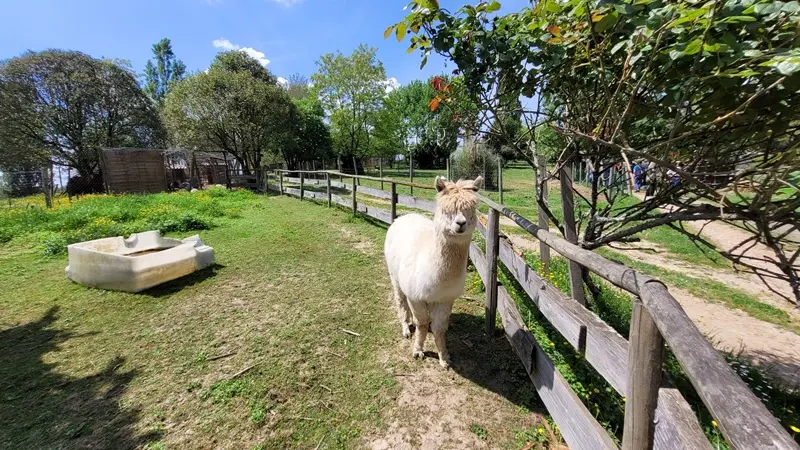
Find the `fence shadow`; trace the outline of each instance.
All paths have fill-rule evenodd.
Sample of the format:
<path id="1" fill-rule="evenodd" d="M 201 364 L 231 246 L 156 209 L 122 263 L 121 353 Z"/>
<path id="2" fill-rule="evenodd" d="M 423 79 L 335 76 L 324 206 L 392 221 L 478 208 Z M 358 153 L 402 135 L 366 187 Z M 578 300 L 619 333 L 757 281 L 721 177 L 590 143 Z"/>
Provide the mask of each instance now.
<path id="1" fill-rule="evenodd" d="M 109 360 L 103 369 L 87 377 L 76 377 L 60 373 L 58 365 L 46 361 L 46 355 L 60 350 L 61 345 L 71 339 L 85 337 L 66 329 L 60 329 L 54 325 L 58 318 L 58 307 L 53 307 L 39 320 L 0 331 L 0 394 L 3 398 L 0 404 L 0 448 L 100 448 L 133 449 L 160 438 L 158 433 L 138 435 L 133 431 L 140 412 L 137 408 L 120 408 L 120 400 L 129 384 L 137 375 L 137 370 L 121 371 L 126 359 L 119 357 Z"/>
<path id="2" fill-rule="evenodd" d="M 502 396 L 515 404 L 536 412 L 545 413 L 546 410 L 523 366 L 508 341 L 502 333 L 489 339 L 484 332 L 484 316 L 477 316 L 461 312 L 454 312 L 451 316 L 450 327 L 446 338 L 451 358 L 451 369 L 461 376 L 484 388 Z"/>

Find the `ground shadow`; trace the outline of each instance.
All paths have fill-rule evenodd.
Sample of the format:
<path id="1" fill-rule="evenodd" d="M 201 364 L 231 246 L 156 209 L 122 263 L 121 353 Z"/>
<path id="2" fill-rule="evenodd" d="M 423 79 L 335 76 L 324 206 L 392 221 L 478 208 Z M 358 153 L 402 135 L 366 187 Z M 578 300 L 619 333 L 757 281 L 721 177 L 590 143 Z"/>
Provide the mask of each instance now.
<path id="1" fill-rule="evenodd" d="M 496 393 L 516 404 L 536 412 L 545 413 L 546 410 L 522 364 L 502 332 L 491 338 L 487 337 L 484 331 L 484 317 L 455 311 L 451 317 L 449 330 L 447 334 L 447 343 L 451 358 L 451 368 L 461 376 L 484 388 Z"/>
<path id="2" fill-rule="evenodd" d="M 58 316 L 58 307 L 53 307 L 39 320 L 0 331 L 0 437 L 0 448 L 7 449 L 56 448 L 101 448 L 134 449 L 161 437 L 157 434 L 136 435 L 133 428 L 139 415 L 137 408 L 120 408 L 121 397 L 136 374 L 136 370 L 122 371 L 125 360 L 119 356 L 109 360 L 99 372 L 83 378 L 58 373 L 58 365 L 45 361 L 46 354 L 59 351 L 62 344 L 71 339 L 86 337 L 54 326 Z"/>
<path id="3" fill-rule="evenodd" d="M 219 271 L 227 266 L 215 263 L 211 266 L 188 275 L 157 286 L 142 292 L 143 295 L 158 298 L 172 295 L 186 288 L 194 285 L 216 276 Z"/>

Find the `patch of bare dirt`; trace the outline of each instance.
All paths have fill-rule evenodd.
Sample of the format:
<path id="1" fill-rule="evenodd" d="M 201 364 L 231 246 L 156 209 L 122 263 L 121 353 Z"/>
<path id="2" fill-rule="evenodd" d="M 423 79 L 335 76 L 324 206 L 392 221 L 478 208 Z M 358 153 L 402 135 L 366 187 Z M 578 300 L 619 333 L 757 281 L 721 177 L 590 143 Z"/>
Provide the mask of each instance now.
<path id="1" fill-rule="evenodd" d="M 363 254 L 371 255 L 375 253 L 375 247 L 372 241 L 359 235 L 356 233 L 342 226 L 340 229 L 341 234 L 346 242 L 353 245 L 353 248 L 357 250 Z"/>
<path id="2" fill-rule="evenodd" d="M 731 352 L 735 354 L 741 352 L 741 355 L 785 382 L 789 386 L 800 386 L 800 336 L 776 325 L 758 320 L 740 311 L 729 309 L 722 305 L 707 303 L 680 289 L 670 289 L 670 291 L 679 302 L 688 315 L 702 332 L 717 349 Z"/>
<path id="3" fill-rule="evenodd" d="M 481 335 L 480 317 L 466 312 L 464 306 L 481 303 L 460 299 L 456 304 L 447 338 L 451 359 L 451 370 L 441 370 L 435 352 L 435 346 L 430 335 L 426 343 L 426 358 L 420 361 L 411 359 L 411 342 L 400 337 L 399 324 L 397 328 L 397 338 L 384 359 L 387 372 L 393 376 L 400 387 L 399 393 L 381 415 L 386 427 L 366 434 L 363 445 L 373 450 L 418 449 L 474 449 L 507 448 L 526 444 L 517 438 L 515 432 L 535 430 L 543 425 L 542 414 L 529 412 L 533 406 L 538 411 L 544 412 L 529 380 L 505 338 L 487 339 Z M 559 441 L 554 435 L 547 440 L 554 443 Z"/>

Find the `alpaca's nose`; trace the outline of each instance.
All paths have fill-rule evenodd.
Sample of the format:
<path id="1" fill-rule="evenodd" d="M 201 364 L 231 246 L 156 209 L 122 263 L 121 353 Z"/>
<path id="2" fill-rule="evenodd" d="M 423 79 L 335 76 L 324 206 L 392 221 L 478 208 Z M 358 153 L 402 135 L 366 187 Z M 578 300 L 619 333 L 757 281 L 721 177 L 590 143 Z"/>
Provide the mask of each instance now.
<path id="1" fill-rule="evenodd" d="M 465 229 L 467 222 L 465 219 L 459 219 L 455 221 L 459 228 L 459 231 L 463 231 Z"/>

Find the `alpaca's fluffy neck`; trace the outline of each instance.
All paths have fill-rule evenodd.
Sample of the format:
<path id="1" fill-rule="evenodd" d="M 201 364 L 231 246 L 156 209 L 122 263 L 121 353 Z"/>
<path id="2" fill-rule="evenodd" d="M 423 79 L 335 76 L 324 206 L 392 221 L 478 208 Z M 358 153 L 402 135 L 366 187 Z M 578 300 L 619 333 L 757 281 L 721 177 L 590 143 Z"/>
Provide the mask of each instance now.
<path id="1" fill-rule="evenodd" d="M 466 270 L 470 241 L 460 243 L 448 241 L 446 237 L 440 233 L 436 233 L 435 238 L 435 251 L 433 257 L 435 259 L 438 270 L 437 278 L 441 280 L 456 277 Z"/>

